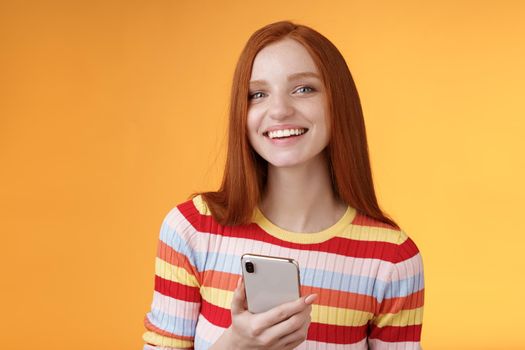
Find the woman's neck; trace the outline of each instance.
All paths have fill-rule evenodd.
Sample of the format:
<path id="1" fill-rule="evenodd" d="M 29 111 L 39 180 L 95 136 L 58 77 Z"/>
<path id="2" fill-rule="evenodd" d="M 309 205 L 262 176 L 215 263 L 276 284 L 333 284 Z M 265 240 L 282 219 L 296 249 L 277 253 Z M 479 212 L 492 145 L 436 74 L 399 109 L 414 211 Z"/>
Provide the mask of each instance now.
<path id="1" fill-rule="evenodd" d="M 333 191 L 328 164 L 324 156 L 320 155 L 306 164 L 302 164 L 295 167 L 275 167 L 269 164 L 266 190 L 260 204 L 261 211 L 272 223 L 288 231 L 309 233 L 322 231 L 336 223 L 344 214 L 347 208 L 345 203 L 337 199 Z"/>

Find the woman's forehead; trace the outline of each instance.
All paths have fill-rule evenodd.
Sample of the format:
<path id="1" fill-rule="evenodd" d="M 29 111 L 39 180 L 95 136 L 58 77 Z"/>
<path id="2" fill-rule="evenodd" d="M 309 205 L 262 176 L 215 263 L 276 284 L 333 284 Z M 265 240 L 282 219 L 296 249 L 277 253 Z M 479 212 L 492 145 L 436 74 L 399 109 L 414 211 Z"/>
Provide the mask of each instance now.
<path id="1" fill-rule="evenodd" d="M 284 39 L 268 45 L 259 51 L 254 60 L 252 70 L 251 80 L 262 80 L 268 77 L 285 75 L 287 76 L 299 73 L 303 73 L 307 72 L 315 74 L 319 74 L 315 62 L 305 47 L 294 39 Z"/>

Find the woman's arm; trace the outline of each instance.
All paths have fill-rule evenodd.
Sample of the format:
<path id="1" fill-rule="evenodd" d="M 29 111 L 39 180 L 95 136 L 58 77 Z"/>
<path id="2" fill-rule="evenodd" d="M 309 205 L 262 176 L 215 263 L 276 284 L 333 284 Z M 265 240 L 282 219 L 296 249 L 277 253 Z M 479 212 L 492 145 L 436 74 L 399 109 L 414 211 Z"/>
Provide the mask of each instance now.
<path id="1" fill-rule="evenodd" d="M 196 326 L 201 304 L 200 285 L 199 278 L 192 249 L 189 244 L 191 232 L 185 224 L 181 213 L 175 208 L 166 216 L 161 227 L 155 263 L 155 279 L 153 297 L 151 308 L 144 319 L 144 325 L 147 330 L 143 335 L 144 349 L 168 348 L 173 349 L 192 349 L 194 345 L 194 339 Z"/>
<path id="2" fill-rule="evenodd" d="M 422 327 L 424 296 L 424 278 L 422 258 L 414 242 L 403 233 L 398 243 L 395 261 L 392 265 L 390 277 L 384 285 L 382 293 L 383 297 L 380 302 L 379 309 L 375 314 L 369 328 L 368 340 L 369 348 L 373 350 L 386 350 L 391 349 L 402 350 L 418 350 L 422 348 L 420 342 Z"/>

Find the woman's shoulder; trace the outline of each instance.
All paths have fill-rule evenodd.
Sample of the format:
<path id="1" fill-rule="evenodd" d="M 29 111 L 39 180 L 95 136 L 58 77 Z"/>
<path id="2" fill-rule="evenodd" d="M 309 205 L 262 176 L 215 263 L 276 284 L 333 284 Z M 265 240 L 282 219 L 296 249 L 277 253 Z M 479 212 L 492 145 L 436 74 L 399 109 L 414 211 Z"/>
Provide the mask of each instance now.
<path id="1" fill-rule="evenodd" d="M 351 225 L 358 230 L 353 230 L 354 235 L 358 236 L 358 239 L 372 242 L 379 247 L 383 253 L 385 258 L 393 263 L 401 261 L 419 254 L 419 250 L 416 244 L 409 234 L 402 228 L 380 221 L 358 211 Z"/>
<path id="2" fill-rule="evenodd" d="M 204 225 L 210 225 L 214 221 L 209 208 L 201 195 L 199 194 L 187 200 L 180 202 L 169 210 L 164 219 L 164 224 L 175 229 L 190 231 L 201 231 Z"/>

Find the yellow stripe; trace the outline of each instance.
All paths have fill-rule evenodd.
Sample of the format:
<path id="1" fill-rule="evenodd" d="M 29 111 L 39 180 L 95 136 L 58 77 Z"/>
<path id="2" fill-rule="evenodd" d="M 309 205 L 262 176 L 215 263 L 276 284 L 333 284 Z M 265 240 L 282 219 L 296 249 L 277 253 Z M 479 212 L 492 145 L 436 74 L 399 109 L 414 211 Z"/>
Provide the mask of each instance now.
<path id="1" fill-rule="evenodd" d="M 211 304 L 226 309 L 231 309 L 231 303 L 234 293 L 230 291 L 215 288 L 211 287 L 201 287 L 201 294 L 202 298 Z"/>
<path id="2" fill-rule="evenodd" d="M 323 230 L 316 232 L 305 234 L 306 233 L 288 231 L 276 225 L 267 218 L 263 214 L 257 206 L 255 209 L 253 217 L 253 221 L 265 231 L 273 236 L 286 241 L 298 243 L 310 244 L 323 242 L 333 237 L 338 233 L 349 227 L 356 214 L 356 210 L 349 205 L 342 217 L 333 225 Z"/>
<path id="3" fill-rule="evenodd" d="M 159 346 L 167 347 L 182 348 L 193 348 L 193 341 L 182 340 L 174 338 L 163 336 L 153 332 L 148 331 L 144 333 L 142 337 L 145 342 Z"/>
<path id="4" fill-rule="evenodd" d="M 165 261 L 157 257 L 155 265 L 155 271 L 156 275 L 165 279 L 189 286 L 194 287 L 198 287 L 200 286 L 195 276 L 190 274 L 184 269 L 168 263 Z"/>
<path id="5" fill-rule="evenodd" d="M 422 324 L 423 312 L 423 307 L 415 309 L 403 310 L 395 314 L 388 313 L 379 315 L 374 321 L 374 322 L 378 327 L 393 326 L 401 327 L 405 326 Z"/>
<path id="6" fill-rule="evenodd" d="M 314 304 L 312 307 L 312 322 L 322 323 L 331 325 L 346 326 L 361 326 L 367 324 L 370 319 L 372 318 L 373 314 L 369 312 L 342 308 L 319 305 Z"/>
<path id="7" fill-rule="evenodd" d="M 402 231 L 397 231 L 385 228 L 378 227 L 362 226 L 351 225 L 346 227 L 344 231 L 337 236 L 339 237 L 356 240 L 367 241 L 371 241 L 384 242 L 396 244 L 401 244 L 409 237 Z"/>
<path id="8" fill-rule="evenodd" d="M 197 195 L 192 199 L 193 203 L 198 211 L 201 215 L 206 215 L 211 216 L 211 212 L 205 202 L 202 197 L 202 195 Z"/>
<path id="9" fill-rule="evenodd" d="M 312 322 L 319 322 L 327 324 L 345 326 L 361 326 L 368 323 L 368 321 L 372 318 L 373 314 L 369 312 L 362 311 L 314 304 L 312 307 Z M 201 287 L 201 294 L 204 300 L 216 306 L 229 310 L 231 307 L 231 303 L 233 296 L 233 292 L 210 287 Z"/>

